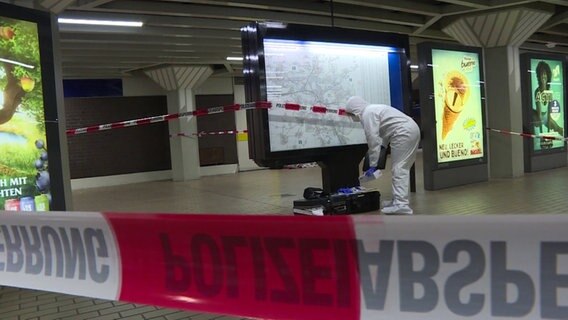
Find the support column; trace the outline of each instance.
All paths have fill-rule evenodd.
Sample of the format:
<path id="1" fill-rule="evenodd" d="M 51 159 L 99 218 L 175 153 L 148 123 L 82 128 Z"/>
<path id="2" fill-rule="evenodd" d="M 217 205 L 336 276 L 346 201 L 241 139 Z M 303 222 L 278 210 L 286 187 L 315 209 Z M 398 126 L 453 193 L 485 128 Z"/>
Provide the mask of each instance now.
<path id="1" fill-rule="evenodd" d="M 196 110 L 195 99 L 195 89 L 205 81 L 213 72 L 212 68 L 208 66 L 169 66 L 145 71 L 146 74 L 163 88 L 168 91 L 167 95 L 168 113 L 176 113 Z M 197 137 L 175 137 L 170 140 L 170 146 L 172 170 L 172 179 L 175 181 L 184 181 L 200 178 L 199 146 Z M 197 133 L 197 119 L 194 117 L 182 117 L 168 122 L 170 134 L 187 133 Z"/>
<path id="2" fill-rule="evenodd" d="M 239 171 L 243 171 L 261 169 L 255 162 L 251 160 L 249 155 L 248 140 L 248 133 L 242 133 L 243 130 L 247 130 L 247 125 L 246 112 L 236 112 L 235 115 L 236 125 L 236 129 L 240 132 L 237 136 L 237 147 L 238 157 Z M 235 103 L 243 104 L 246 102 L 244 85 L 234 85 L 234 91 Z"/>
<path id="3" fill-rule="evenodd" d="M 519 63 L 519 48 L 514 46 L 485 48 L 486 87 L 488 127 L 510 130 L 516 132 L 523 132 L 522 97 L 520 78 L 521 74 Z M 524 174 L 523 140 L 517 136 L 498 134 L 491 134 L 489 141 L 490 177 L 497 178 L 518 177 Z"/>
<path id="4" fill-rule="evenodd" d="M 492 128 L 518 132 L 522 132 L 523 119 L 522 114 L 521 76 L 519 62 L 519 46 L 524 42 L 554 14 L 554 6 L 544 5 L 532 5 L 462 17 L 453 21 L 442 29 L 464 45 L 484 47 L 485 87 L 487 125 Z M 488 136 L 490 178 L 512 178 L 524 175 L 524 158 L 523 141 L 518 137 L 486 132 Z"/>

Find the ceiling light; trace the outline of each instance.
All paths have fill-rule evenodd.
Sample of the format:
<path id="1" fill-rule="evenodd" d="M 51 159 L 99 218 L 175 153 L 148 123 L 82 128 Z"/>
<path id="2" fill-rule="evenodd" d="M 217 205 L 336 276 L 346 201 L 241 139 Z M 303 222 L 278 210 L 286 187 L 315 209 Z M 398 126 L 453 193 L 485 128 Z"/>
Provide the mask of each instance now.
<path id="1" fill-rule="evenodd" d="M 12 64 L 21 66 L 27 68 L 32 69 L 36 68 L 32 65 L 30 65 L 22 63 L 17 61 L 1 58 L 0 57 L 0 61 Z"/>
<path id="2" fill-rule="evenodd" d="M 232 57 L 230 56 L 226 58 L 226 60 L 231 61 L 242 61 L 243 59 L 243 57 Z"/>
<path id="3" fill-rule="evenodd" d="M 81 19 L 58 18 L 58 23 L 69 24 L 73 24 L 94 25 L 115 26 L 138 27 L 142 27 L 144 22 L 134 21 L 130 21 L 108 20 L 103 20 Z"/>
<path id="4" fill-rule="evenodd" d="M 410 68 L 413 69 L 419 69 L 419 66 L 417 65 L 410 65 Z"/>

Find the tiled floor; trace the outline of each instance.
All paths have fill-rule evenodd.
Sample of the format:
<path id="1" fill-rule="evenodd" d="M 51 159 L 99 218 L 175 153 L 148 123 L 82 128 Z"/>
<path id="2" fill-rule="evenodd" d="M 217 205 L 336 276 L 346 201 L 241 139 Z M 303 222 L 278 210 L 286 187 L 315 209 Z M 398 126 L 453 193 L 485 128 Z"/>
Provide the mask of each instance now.
<path id="1" fill-rule="evenodd" d="M 193 213 L 291 214 L 293 200 L 301 198 L 304 187 L 321 185 L 320 168 L 313 168 L 251 171 L 237 174 L 206 177 L 194 181 L 182 182 L 162 181 L 119 186 L 77 190 L 73 192 L 74 207 L 76 211 L 164 212 Z M 438 191 L 423 191 L 421 160 L 417 162 L 417 192 L 411 195 L 411 202 L 416 214 L 446 214 L 450 215 L 487 214 L 543 213 L 558 214 L 568 213 L 568 167 L 525 175 L 521 178 L 496 180 Z M 160 319 L 168 320 L 181 319 L 202 320 L 209 319 L 230 320 L 239 318 L 208 314 L 199 314 L 155 307 L 115 302 L 13 288 L 0 287 L 0 319 L 33 319 L 37 320 L 60 319 Z M 379 189 L 384 200 L 390 197 L 390 175 L 387 170 L 381 179 L 365 186 Z"/>

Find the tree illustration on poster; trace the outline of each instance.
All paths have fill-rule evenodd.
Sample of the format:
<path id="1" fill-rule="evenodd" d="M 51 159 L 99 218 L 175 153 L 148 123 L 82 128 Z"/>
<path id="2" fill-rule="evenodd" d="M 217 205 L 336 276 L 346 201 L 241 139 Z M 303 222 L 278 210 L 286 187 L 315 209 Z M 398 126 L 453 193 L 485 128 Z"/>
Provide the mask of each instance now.
<path id="1" fill-rule="evenodd" d="M 43 211 L 49 209 L 50 196 L 49 191 L 49 180 L 43 95 L 41 83 L 41 68 L 37 24 L 30 22 L 0 17 L 0 104 L 2 108 L 0 112 L 0 184 L 0 204 L 6 210 Z"/>

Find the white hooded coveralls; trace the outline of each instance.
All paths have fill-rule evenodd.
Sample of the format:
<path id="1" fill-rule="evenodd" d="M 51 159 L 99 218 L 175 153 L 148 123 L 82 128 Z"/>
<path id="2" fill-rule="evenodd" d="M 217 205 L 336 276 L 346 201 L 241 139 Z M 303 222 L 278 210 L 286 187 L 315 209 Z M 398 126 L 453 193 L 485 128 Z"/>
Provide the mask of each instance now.
<path id="1" fill-rule="evenodd" d="M 395 108 L 384 104 L 370 104 L 360 97 L 352 97 L 347 101 L 346 111 L 352 114 L 361 121 L 366 137 L 369 149 L 369 165 L 376 168 L 380 153 L 381 146 L 386 146 L 390 143 L 391 150 L 392 170 L 392 183 L 393 205 L 399 207 L 408 207 L 409 203 L 408 197 L 410 177 L 409 172 L 416 158 L 416 153 L 420 139 L 420 131 L 418 126 L 412 118 Z"/>

